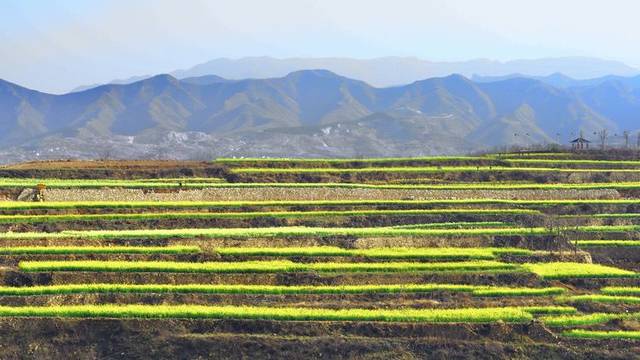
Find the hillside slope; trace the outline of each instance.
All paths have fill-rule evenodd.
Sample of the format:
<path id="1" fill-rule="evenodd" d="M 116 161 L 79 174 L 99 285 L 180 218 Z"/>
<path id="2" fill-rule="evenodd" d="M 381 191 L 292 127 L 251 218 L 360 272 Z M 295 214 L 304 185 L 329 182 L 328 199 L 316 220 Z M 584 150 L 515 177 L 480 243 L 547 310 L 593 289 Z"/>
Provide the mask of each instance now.
<path id="1" fill-rule="evenodd" d="M 397 87 L 379 88 L 323 70 L 306 70 L 291 73 L 282 78 L 233 80 L 212 76 L 179 80 L 169 75 L 159 75 L 127 85 L 107 85 L 63 95 L 44 94 L 4 81 L 0 82 L 0 146 L 7 161 L 47 157 L 83 157 L 206 158 L 214 156 L 370 156 L 415 155 L 465 152 L 503 145 L 552 143 L 559 139 L 566 141 L 582 129 L 587 135 L 606 127 L 612 132 L 637 129 L 635 116 L 640 108 L 640 92 L 628 78 L 614 78 L 588 85 L 563 88 L 553 86 L 540 79 L 516 77 L 495 81 L 474 82 L 460 75 L 428 79 Z"/>

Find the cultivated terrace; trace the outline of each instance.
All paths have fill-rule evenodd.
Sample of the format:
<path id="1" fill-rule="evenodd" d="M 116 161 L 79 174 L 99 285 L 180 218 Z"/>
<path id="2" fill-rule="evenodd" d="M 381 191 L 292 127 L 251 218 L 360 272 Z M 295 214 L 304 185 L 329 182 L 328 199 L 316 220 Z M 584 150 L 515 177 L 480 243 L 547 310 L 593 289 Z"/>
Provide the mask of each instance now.
<path id="1" fill-rule="evenodd" d="M 452 157 L 352 159 L 219 159 L 209 162 L 149 161 L 59 161 L 27 163 L 0 167 L 0 328 L 6 341 L 0 349 L 0 358 L 20 358 L 25 348 L 34 356 L 125 358 L 172 354 L 177 358 L 204 358 L 216 355 L 243 358 L 266 358 L 278 352 L 294 359 L 348 357 L 371 358 L 423 358 L 431 356 L 454 358 L 632 358 L 640 353 L 640 162 L 636 153 L 623 156 L 594 151 L 578 153 L 515 153 Z"/>

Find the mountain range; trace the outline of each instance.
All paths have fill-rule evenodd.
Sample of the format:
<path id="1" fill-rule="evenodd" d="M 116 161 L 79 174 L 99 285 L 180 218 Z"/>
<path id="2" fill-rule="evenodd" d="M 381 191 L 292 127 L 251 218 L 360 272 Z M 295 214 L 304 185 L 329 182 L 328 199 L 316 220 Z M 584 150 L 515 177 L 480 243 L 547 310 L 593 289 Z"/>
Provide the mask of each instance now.
<path id="1" fill-rule="evenodd" d="M 411 57 L 385 57 L 369 59 L 339 58 L 286 58 L 282 59 L 264 56 L 232 59 L 226 58 L 217 58 L 187 69 L 173 71 L 168 74 L 180 79 L 214 74 L 229 79 L 260 79 L 286 76 L 292 72 L 309 69 L 325 69 L 347 77 L 361 80 L 378 87 L 404 85 L 420 79 L 445 76 L 456 73 L 469 77 L 475 76 L 486 77 L 503 77 L 512 74 L 528 77 L 546 77 L 554 73 L 560 73 L 574 79 L 590 79 L 608 75 L 623 76 L 639 75 L 640 71 L 621 62 L 587 57 L 568 57 L 513 60 L 504 62 L 493 60 L 481 59 L 462 61 L 432 61 Z M 123 79 L 111 80 L 109 84 L 128 84 L 151 77 L 150 74 Z M 76 87 L 73 91 L 80 91 L 101 85 L 101 83 Z"/>
<path id="2" fill-rule="evenodd" d="M 220 156 L 396 156 L 465 153 L 504 145 L 565 142 L 582 131 L 589 136 L 605 127 L 613 135 L 624 130 L 637 131 L 640 127 L 637 118 L 640 113 L 640 77 L 613 76 L 589 80 L 575 80 L 560 74 L 543 77 L 508 76 L 503 78 L 476 77 L 475 81 L 460 75 L 431 78 L 400 86 L 378 87 L 324 70 L 301 70 L 279 78 L 231 80 L 215 75 L 178 78 L 170 75 L 159 75 L 128 84 L 110 84 L 62 95 L 43 94 L 0 79 L 0 155 L 4 162 L 50 157 L 209 158 Z"/>

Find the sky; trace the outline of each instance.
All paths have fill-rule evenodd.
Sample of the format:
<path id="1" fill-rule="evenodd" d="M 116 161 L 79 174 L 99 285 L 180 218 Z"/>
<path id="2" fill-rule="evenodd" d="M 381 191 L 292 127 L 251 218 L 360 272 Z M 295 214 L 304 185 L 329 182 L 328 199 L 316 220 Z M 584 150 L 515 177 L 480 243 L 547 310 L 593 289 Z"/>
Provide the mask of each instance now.
<path id="1" fill-rule="evenodd" d="M 436 61 L 456 61 L 482 58 L 500 60 L 571 56 L 587 56 L 620 61 L 640 68 L 640 49 L 636 46 L 640 33 L 640 2 L 632 0 L 279 0 L 27 0 L 0 0 L 0 78 L 42 91 L 61 93 L 80 85 L 94 84 L 141 75 L 171 72 L 221 57 L 238 58 L 248 56 L 297 57 L 341 57 L 370 58 L 386 56 L 411 56 Z"/>

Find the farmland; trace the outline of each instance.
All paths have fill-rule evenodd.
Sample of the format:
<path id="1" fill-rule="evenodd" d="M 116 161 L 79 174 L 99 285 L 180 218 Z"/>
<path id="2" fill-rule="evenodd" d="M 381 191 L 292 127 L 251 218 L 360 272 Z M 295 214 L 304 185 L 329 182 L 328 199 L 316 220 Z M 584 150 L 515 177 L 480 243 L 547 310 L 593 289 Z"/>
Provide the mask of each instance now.
<path id="1" fill-rule="evenodd" d="M 268 358 L 275 348 L 293 358 L 312 358 L 353 351 L 354 357 L 387 358 L 393 353 L 421 359 L 435 353 L 454 358 L 478 357 L 517 358 L 574 358 L 633 357 L 639 350 L 640 314 L 640 161 L 636 157 L 610 158 L 604 153 L 575 153 L 492 154 L 475 156 L 360 159 L 220 159 L 209 162 L 51 162 L 18 164 L 0 168 L 0 321 L 5 337 L 26 349 L 51 341 L 49 329 L 56 329 L 57 338 L 75 354 L 96 351 L 103 357 L 109 352 L 99 344 L 115 333 L 126 347 L 140 352 L 165 343 L 175 357 L 211 357 L 222 349 L 237 358 Z M 1 358 L 13 358 L 9 350 L 0 349 Z"/>

